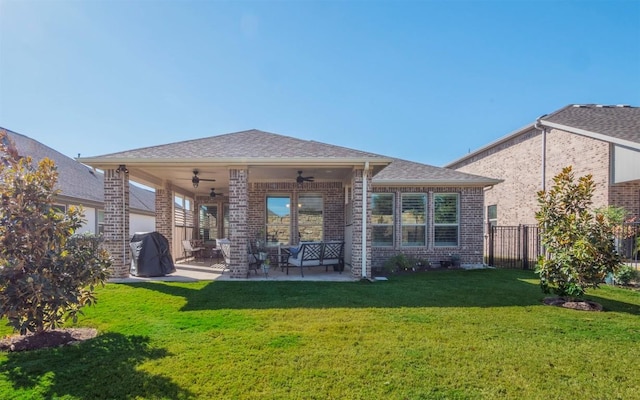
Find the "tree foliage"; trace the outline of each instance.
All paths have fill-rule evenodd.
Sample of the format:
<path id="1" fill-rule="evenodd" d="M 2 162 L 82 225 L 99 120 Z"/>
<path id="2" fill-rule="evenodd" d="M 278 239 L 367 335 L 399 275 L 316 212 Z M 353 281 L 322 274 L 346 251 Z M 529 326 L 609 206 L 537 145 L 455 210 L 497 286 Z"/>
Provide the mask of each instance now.
<path id="1" fill-rule="evenodd" d="M 99 238 L 93 235 L 73 235 L 81 225 L 83 216 L 81 208 L 71 207 L 64 213 L 55 208 L 57 173 L 53 160 L 45 159 L 34 165 L 30 157 L 20 157 L 4 132 L 0 132 L 0 318 L 6 317 L 9 325 L 22 334 L 29 332 L 39 332 L 61 326 L 69 317 L 75 322 L 83 306 L 95 303 L 94 286 L 105 282 L 111 263 L 108 253 L 99 247 Z"/>
<path id="2" fill-rule="evenodd" d="M 615 248 L 613 240 L 613 226 L 602 213 L 590 211 L 595 184 L 591 175 L 582 176 L 576 182 L 570 165 L 553 178 L 553 187 L 548 191 L 539 191 L 538 196 L 539 210 L 535 215 L 541 230 L 541 241 L 546 253 L 540 257 L 537 266 L 541 287 L 546 294 L 552 291 L 561 296 L 578 297 L 582 296 L 588 288 L 597 288 L 608 273 L 614 272 L 621 265 L 621 260 Z"/>

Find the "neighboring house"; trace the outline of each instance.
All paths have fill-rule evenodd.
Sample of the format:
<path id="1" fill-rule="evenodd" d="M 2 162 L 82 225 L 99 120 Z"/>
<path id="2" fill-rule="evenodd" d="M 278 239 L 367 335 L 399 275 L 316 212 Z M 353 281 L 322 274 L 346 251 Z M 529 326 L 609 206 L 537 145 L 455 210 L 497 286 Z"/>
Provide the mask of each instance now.
<path id="1" fill-rule="evenodd" d="M 169 239 L 174 257 L 181 254 L 180 240 L 195 238 L 207 241 L 225 237 L 231 240 L 231 277 L 242 278 L 247 277 L 247 245 L 257 238 L 267 240 L 273 257 L 280 245 L 316 240 L 339 240 L 345 242 L 345 260 L 355 278 L 372 278 L 372 268 L 380 267 L 392 255 L 403 253 L 435 263 L 456 254 L 464 265 L 482 263 L 483 243 L 483 195 L 485 187 L 497 184 L 497 180 L 337 146 L 255 130 L 240 132 L 80 159 L 83 163 L 104 170 L 107 207 L 115 216 L 129 212 L 124 183 L 131 179 L 156 189 L 156 230 Z M 128 245 L 121 233 L 123 229 L 118 219 L 107 216 L 111 223 L 105 226 L 105 240 L 115 261 L 114 275 L 128 276 Z M 180 221 L 186 215 L 193 215 L 191 224 Z M 176 228 L 190 226 L 188 231 Z"/>
<path id="2" fill-rule="evenodd" d="M 624 207 L 632 216 L 640 217 L 640 108 L 623 105 L 613 106 L 589 105 L 569 105 L 548 115 L 544 115 L 528 125 L 445 166 L 461 172 L 478 174 L 502 180 L 502 183 L 485 192 L 485 221 L 495 225 L 512 226 L 523 224 L 535 224 L 535 212 L 538 208 L 537 192 L 551 187 L 553 177 L 565 167 L 571 165 L 576 177 L 592 174 L 596 185 L 593 203 L 595 208 L 610 206 Z"/>
<path id="3" fill-rule="evenodd" d="M 82 205 L 84 210 L 85 223 L 76 233 L 103 233 L 105 220 L 104 215 L 104 175 L 78 162 L 39 142 L 21 134 L 0 127 L 0 132 L 6 132 L 9 139 L 15 146 L 19 155 L 23 157 L 30 156 L 35 164 L 46 157 L 53 160 L 57 168 L 58 176 L 57 188 L 61 191 L 56 200 L 56 205 L 63 210 L 72 205 Z M 131 212 L 129 216 L 130 220 L 128 233 L 153 231 L 155 227 L 155 194 L 151 191 L 131 185 L 129 191 Z"/>

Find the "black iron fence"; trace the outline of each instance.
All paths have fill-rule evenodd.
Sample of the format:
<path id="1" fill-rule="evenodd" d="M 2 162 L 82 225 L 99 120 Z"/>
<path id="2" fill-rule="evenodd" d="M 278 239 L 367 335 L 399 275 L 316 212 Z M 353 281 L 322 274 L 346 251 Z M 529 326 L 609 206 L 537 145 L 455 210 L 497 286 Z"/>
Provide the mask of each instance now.
<path id="1" fill-rule="evenodd" d="M 542 253 L 538 225 L 520 225 L 518 226 L 489 226 L 485 244 L 485 264 L 496 267 L 519 269 L 534 269 L 538 258 Z M 638 267 L 640 255 L 640 222 L 622 224 L 614 230 L 615 234 L 614 240 L 618 251 L 625 263 Z"/>
<path id="2" fill-rule="evenodd" d="M 534 269 L 539 255 L 541 254 L 541 248 L 538 227 L 534 225 L 520 225 L 518 226 L 489 226 L 487 238 L 485 242 L 485 263 L 495 267 L 521 269 Z"/>
<path id="3" fill-rule="evenodd" d="M 640 222 L 633 222 L 629 223 L 625 223 L 614 230 L 616 235 L 614 239 L 618 252 L 626 263 L 631 264 L 637 267 L 639 261 L 640 241 L 639 243 L 640 235 Z"/>

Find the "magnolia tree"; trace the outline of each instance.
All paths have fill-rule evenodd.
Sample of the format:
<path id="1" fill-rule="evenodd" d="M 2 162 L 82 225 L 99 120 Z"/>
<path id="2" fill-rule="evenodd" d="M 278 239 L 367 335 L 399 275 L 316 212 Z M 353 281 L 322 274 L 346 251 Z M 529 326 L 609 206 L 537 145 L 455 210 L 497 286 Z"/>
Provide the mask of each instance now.
<path id="1" fill-rule="evenodd" d="M 553 185 L 550 190 L 538 192 L 539 211 L 535 215 L 542 233 L 540 238 L 546 253 L 539 257 L 536 271 L 540 276 L 541 289 L 546 293 L 553 292 L 560 296 L 581 297 L 588 288 L 597 288 L 607 274 L 615 272 L 622 262 L 613 242 L 613 226 L 601 212 L 591 211 L 592 199 L 595 186 L 591 175 L 582 176 L 576 181 L 570 165 L 553 178 Z"/>
<path id="2" fill-rule="evenodd" d="M 105 282 L 111 263 L 108 253 L 99 247 L 99 238 L 93 235 L 73 235 L 82 223 L 82 210 L 72 206 L 64 213 L 55 208 L 57 173 L 53 161 L 45 159 L 35 166 L 29 157 L 20 158 L 4 132 L 0 133 L 0 318 L 7 318 L 8 324 L 23 335 L 29 332 L 40 332 L 61 326 L 69 318 L 76 322 L 82 307 L 96 302 L 94 286 Z"/>

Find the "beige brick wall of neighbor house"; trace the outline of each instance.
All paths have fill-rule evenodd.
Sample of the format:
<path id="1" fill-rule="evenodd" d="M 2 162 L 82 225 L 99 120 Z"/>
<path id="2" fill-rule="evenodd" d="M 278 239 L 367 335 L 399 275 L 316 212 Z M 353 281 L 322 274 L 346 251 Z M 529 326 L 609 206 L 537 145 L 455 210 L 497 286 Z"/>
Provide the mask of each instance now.
<path id="1" fill-rule="evenodd" d="M 633 218 L 640 221 L 640 181 L 635 181 L 620 183 L 612 185 L 609 189 L 609 198 L 612 205 L 625 208 L 629 214 L 628 217 Z"/>
<path id="2" fill-rule="evenodd" d="M 497 205 L 498 225 L 535 224 L 535 212 L 538 208 L 537 193 L 542 187 L 542 132 L 532 129 L 508 141 L 479 154 L 455 167 L 459 171 L 505 180 L 503 182 L 485 191 L 485 215 L 487 205 Z M 546 149 L 546 189 L 550 188 L 553 177 L 568 165 L 572 165 L 576 178 L 591 173 L 596 184 L 594 196 L 594 207 L 605 207 L 609 198 L 609 171 L 610 145 L 606 142 L 554 129 L 547 132 Z"/>

